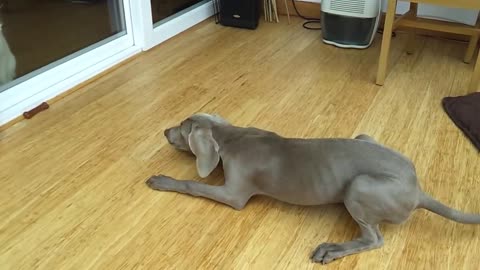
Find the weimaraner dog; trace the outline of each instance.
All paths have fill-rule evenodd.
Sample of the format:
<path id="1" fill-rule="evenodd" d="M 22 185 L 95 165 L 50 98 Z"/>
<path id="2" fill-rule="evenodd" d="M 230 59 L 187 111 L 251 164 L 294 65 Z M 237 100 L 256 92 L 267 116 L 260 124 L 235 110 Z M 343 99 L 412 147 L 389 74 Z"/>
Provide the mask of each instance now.
<path id="1" fill-rule="evenodd" d="M 360 227 L 361 234 L 357 239 L 342 243 L 323 243 L 316 248 L 311 257 L 314 262 L 326 264 L 342 257 L 361 252 L 378 248 L 383 245 L 383 238 L 379 228 L 379 223 L 384 222 L 399 224 L 407 220 L 413 211 L 418 208 L 424 208 L 444 217 L 461 223 L 472 224 L 480 224 L 480 215 L 462 213 L 446 206 L 423 192 L 417 181 L 416 172 L 413 163 L 401 154 L 378 143 L 365 134 L 352 139 L 308 139 L 286 138 L 271 132 L 255 128 L 245 128 L 232 125 L 217 115 L 198 113 L 181 122 L 179 126 L 167 129 L 164 133 L 169 143 L 178 149 L 195 154 L 198 174 L 203 178 L 208 176 L 222 160 L 225 178 L 225 183 L 219 187 L 188 180 L 176 180 L 164 175 L 153 176 L 145 183 L 154 190 L 173 191 L 207 198 L 230 206 L 238 210 L 244 208 L 248 200 L 255 195 L 265 195 L 287 203 L 309 206 L 343 202 L 347 210 Z"/>

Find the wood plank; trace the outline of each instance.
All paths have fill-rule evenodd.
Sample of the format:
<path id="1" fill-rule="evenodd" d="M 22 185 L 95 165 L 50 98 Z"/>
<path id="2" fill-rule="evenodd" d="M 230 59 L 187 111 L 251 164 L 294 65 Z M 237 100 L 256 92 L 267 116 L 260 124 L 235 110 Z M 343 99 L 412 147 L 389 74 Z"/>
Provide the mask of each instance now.
<path id="1" fill-rule="evenodd" d="M 377 85 L 383 85 L 385 81 L 386 77 L 388 73 L 390 52 L 392 35 L 390 34 L 394 31 L 395 17 L 397 4 L 397 0 L 388 0 L 388 8 L 383 31 L 385 34 L 382 35 L 381 51 L 380 52 L 376 82 Z"/>

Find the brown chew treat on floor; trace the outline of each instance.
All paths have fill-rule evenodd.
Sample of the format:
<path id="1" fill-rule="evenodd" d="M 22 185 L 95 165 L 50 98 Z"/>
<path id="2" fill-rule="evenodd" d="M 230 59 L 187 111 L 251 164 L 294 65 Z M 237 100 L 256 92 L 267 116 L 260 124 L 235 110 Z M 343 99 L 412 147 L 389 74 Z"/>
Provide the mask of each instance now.
<path id="1" fill-rule="evenodd" d="M 23 113 L 23 115 L 26 119 L 30 119 L 31 118 L 40 112 L 45 110 L 49 108 L 49 106 L 45 101 L 38 106 L 29 111 Z"/>

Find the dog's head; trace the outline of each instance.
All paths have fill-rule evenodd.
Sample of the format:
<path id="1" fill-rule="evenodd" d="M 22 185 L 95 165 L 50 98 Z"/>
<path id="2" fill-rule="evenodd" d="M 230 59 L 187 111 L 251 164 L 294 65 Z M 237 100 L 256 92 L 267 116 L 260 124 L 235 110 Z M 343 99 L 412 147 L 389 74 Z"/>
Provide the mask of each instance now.
<path id="1" fill-rule="evenodd" d="M 220 159 L 218 152 L 219 148 L 218 144 L 214 138 L 212 132 L 212 127 L 220 125 L 228 125 L 229 123 L 218 115 L 213 115 L 202 113 L 198 113 L 189 117 L 176 126 L 166 129 L 164 133 L 169 143 L 175 147 L 176 149 L 193 153 L 196 157 L 197 171 L 201 177 L 206 177 L 213 171 L 218 164 Z"/>

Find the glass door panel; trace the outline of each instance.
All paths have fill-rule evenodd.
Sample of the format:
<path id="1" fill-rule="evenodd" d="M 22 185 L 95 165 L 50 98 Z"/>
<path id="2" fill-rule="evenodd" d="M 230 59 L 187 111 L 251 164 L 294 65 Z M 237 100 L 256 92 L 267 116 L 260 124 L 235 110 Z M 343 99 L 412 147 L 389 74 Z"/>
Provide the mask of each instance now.
<path id="1" fill-rule="evenodd" d="M 174 15 L 176 16 L 180 15 L 184 12 L 190 10 L 190 9 L 198 6 L 198 4 L 205 3 L 205 0 L 151 0 L 151 4 L 152 12 L 153 23 L 156 24 L 163 21 L 168 18 Z"/>
<path id="2" fill-rule="evenodd" d="M 38 74 L 96 48 L 117 38 L 126 35 L 126 27 L 123 0 L 0 0 L 0 21 L 2 28 L 0 34 L 0 92 L 9 88 Z"/>

